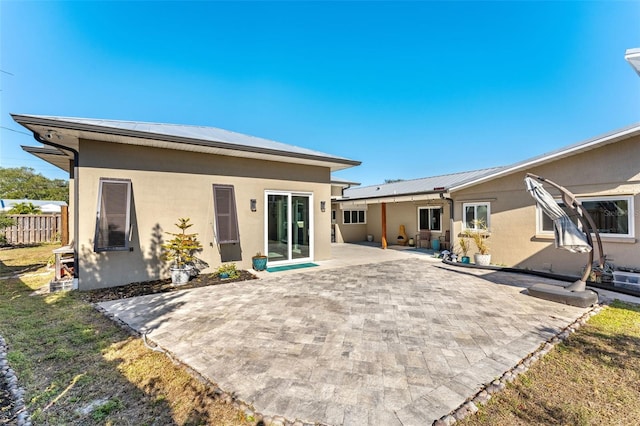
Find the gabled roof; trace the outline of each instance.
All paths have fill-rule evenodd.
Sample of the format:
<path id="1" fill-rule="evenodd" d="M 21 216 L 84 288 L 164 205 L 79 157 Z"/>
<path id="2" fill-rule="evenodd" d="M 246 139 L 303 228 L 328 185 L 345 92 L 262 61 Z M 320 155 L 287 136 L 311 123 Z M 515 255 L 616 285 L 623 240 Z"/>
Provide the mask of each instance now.
<path id="1" fill-rule="evenodd" d="M 407 198 L 398 198 L 405 196 L 425 195 L 450 193 L 501 177 L 514 173 L 525 170 L 604 146 L 636 136 L 640 134 L 640 123 L 609 133 L 516 163 L 512 165 L 424 178 L 356 188 L 350 188 L 344 191 L 344 201 L 387 198 L 399 200 L 406 200 Z"/>
<path id="2" fill-rule="evenodd" d="M 360 162 L 296 146 L 212 127 L 111 120 L 49 116 L 11 114 L 14 120 L 46 140 L 77 150 L 79 145 L 78 140 L 82 138 L 105 142 L 147 146 L 170 149 L 199 152 L 214 154 L 329 167 L 333 170 L 339 170 L 361 164 Z M 40 159 L 47 153 L 41 152 Z"/>
<path id="3" fill-rule="evenodd" d="M 495 167 L 486 169 L 449 174 L 445 175 L 400 181 L 376 185 L 346 189 L 344 193 L 344 198 L 351 200 L 401 196 L 415 194 L 426 194 L 431 193 L 435 194 L 447 192 L 452 187 L 493 174 L 502 169 L 502 167 Z"/>
<path id="4" fill-rule="evenodd" d="M 633 125 L 571 145 L 534 157 L 513 164 L 502 168 L 488 175 L 454 185 L 450 189 L 452 192 L 514 173 L 526 170 L 549 163 L 611 144 L 636 136 L 640 135 L 640 123 Z"/>
<path id="5" fill-rule="evenodd" d="M 331 176 L 331 184 L 333 185 L 346 187 L 357 186 L 361 184 L 358 182 L 351 181 L 344 179 Z"/>

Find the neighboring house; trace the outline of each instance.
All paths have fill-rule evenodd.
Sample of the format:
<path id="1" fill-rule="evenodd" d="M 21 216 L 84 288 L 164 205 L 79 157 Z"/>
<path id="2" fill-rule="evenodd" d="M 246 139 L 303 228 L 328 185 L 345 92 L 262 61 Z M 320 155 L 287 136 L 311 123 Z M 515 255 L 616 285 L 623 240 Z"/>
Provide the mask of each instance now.
<path id="1" fill-rule="evenodd" d="M 39 207 L 42 214 L 57 214 L 61 213 L 61 206 L 67 206 L 67 203 L 63 201 L 41 200 L 19 199 L 0 199 L 0 211 L 7 212 L 11 209 L 14 205 L 24 203 L 30 203 L 37 207 Z"/>
<path id="2" fill-rule="evenodd" d="M 565 187 L 577 196 L 593 217 L 602 237 L 605 255 L 617 265 L 640 266 L 640 216 L 634 209 L 640 202 L 640 125 L 635 125 L 508 166 L 386 184 L 346 189 L 340 202 L 336 234 L 339 242 L 364 241 L 367 234 L 373 235 L 376 241 L 380 241 L 382 234 L 382 210 L 386 211 L 387 239 L 391 245 L 395 243 L 399 226 L 404 225 L 410 238 L 421 229 L 431 230 L 433 236 L 440 236 L 448 230 L 455 250 L 461 233 L 468 227 L 473 227 L 474 219 L 483 219 L 489 226 L 492 263 L 536 270 L 551 270 L 558 273 L 579 274 L 586 257 L 555 248 L 551 223 L 536 206 L 534 200 L 525 189 L 524 176 L 529 172 L 545 177 Z M 551 188 L 546 187 L 553 195 L 560 195 Z"/>
<path id="3" fill-rule="evenodd" d="M 337 242 L 337 237 L 336 233 L 337 229 L 336 224 L 338 220 L 337 213 L 339 210 L 339 204 L 337 201 L 342 198 L 345 190 L 350 188 L 353 186 L 357 186 L 361 184 L 359 183 L 350 181 L 333 177 L 332 176 L 331 183 L 331 242 Z"/>
<path id="4" fill-rule="evenodd" d="M 267 253 L 271 265 L 330 259 L 330 234 L 331 172 L 355 166 L 360 162 L 307 149 L 215 128 L 122 121 L 13 114 L 13 119 L 29 130 L 44 147 L 23 147 L 26 151 L 70 173 L 69 225 L 76 254 L 78 289 L 86 290 L 166 277 L 167 268 L 161 257 L 161 244 L 169 238 L 165 232 L 176 232 L 177 218 L 188 217 L 194 225 L 188 231 L 197 233 L 204 249 L 198 256 L 210 265 L 211 272 L 224 262 L 236 262 L 240 268 L 251 268 L 251 256 L 258 252 Z"/>

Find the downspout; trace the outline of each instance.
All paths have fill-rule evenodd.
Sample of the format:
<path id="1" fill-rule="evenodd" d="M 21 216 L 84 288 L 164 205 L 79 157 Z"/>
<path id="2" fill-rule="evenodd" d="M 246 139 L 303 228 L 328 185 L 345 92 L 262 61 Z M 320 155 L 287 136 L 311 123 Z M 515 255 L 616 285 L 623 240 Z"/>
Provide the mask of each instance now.
<path id="1" fill-rule="evenodd" d="M 450 212 L 449 226 L 450 234 L 450 242 L 449 240 L 450 247 L 449 251 L 453 252 L 454 243 L 453 242 L 454 238 L 453 234 L 454 220 L 454 201 L 451 197 L 446 197 L 444 192 L 440 192 L 440 198 L 449 202 Z"/>
<path id="2" fill-rule="evenodd" d="M 70 151 L 73 155 L 73 179 L 75 180 L 74 197 L 73 203 L 74 203 L 74 253 L 74 279 L 77 283 L 79 267 L 77 249 L 76 250 L 77 245 L 78 215 L 78 178 L 79 154 L 77 150 L 53 142 L 44 138 L 38 132 L 33 132 L 34 139 L 40 143 L 51 146 L 63 151 Z"/>

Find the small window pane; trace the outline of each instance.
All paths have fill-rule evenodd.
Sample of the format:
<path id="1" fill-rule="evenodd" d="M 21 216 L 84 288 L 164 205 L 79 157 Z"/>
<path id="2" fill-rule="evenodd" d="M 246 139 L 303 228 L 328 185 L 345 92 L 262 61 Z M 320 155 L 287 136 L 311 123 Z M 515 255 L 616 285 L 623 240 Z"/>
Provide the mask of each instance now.
<path id="1" fill-rule="evenodd" d="M 488 215 L 487 206 L 485 205 L 479 205 L 478 204 L 476 213 L 477 217 L 476 218 L 478 222 L 485 225 L 486 226 L 488 226 Z"/>
<path id="2" fill-rule="evenodd" d="M 540 214 L 542 215 L 542 230 L 548 232 L 554 232 L 553 221 L 541 210 Z M 571 219 L 574 224 L 579 225 L 579 221 L 576 216 L 575 213 L 562 202 L 556 202 L 567 214 Z"/>
<path id="3" fill-rule="evenodd" d="M 629 208 L 627 200 L 603 200 L 601 201 L 586 201 L 582 202 L 583 207 L 587 210 L 592 217 L 599 232 L 605 234 L 629 234 Z"/>
<path id="4" fill-rule="evenodd" d="M 429 210 L 425 208 L 421 208 L 419 211 L 419 230 L 428 230 L 429 228 Z"/>
<path id="5" fill-rule="evenodd" d="M 366 210 L 344 210 L 343 213 L 343 224 L 362 224 L 366 223 Z"/>
<path id="6" fill-rule="evenodd" d="M 474 227 L 475 213 L 475 206 L 467 206 L 465 209 L 465 227 L 469 229 L 473 229 Z"/>
<path id="7" fill-rule="evenodd" d="M 440 231 L 441 229 L 441 209 L 437 208 L 439 209 L 430 209 L 431 217 L 430 221 L 431 223 L 431 230 L 434 231 Z"/>

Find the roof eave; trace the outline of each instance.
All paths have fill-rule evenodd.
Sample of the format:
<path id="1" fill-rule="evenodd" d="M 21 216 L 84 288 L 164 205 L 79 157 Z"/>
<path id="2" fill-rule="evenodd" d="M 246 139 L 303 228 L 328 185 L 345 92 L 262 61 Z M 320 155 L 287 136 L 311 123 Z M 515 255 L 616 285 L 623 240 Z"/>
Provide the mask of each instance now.
<path id="1" fill-rule="evenodd" d="M 257 154 L 270 155 L 288 159 L 294 159 L 307 160 L 322 163 L 332 171 L 336 171 L 360 165 L 362 162 L 338 157 L 329 157 L 283 151 L 273 149 L 247 146 L 218 141 L 207 141 L 199 139 L 140 131 L 99 126 L 89 124 L 55 120 L 47 118 L 30 116 L 18 114 L 11 114 L 14 121 L 33 131 L 29 126 L 46 126 L 68 130 L 81 131 L 118 137 L 127 137 L 139 139 L 152 140 L 227 150 L 240 154 L 249 152 Z"/>
<path id="2" fill-rule="evenodd" d="M 438 191 L 422 191 L 407 193 L 386 195 L 366 197 L 343 197 L 338 200 L 341 201 L 363 201 L 365 202 L 375 200 L 379 202 L 386 202 L 385 200 L 392 202 L 400 198 L 409 198 L 413 197 L 422 196 L 438 195 L 438 198 L 443 198 L 442 196 L 450 191 L 446 188 Z"/>
<path id="3" fill-rule="evenodd" d="M 56 148 L 46 147 L 22 146 L 21 147 L 24 151 L 46 162 L 67 172 L 70 172 L 71 168 L 71 162 L 73 161 L 73 157 Z"/>

